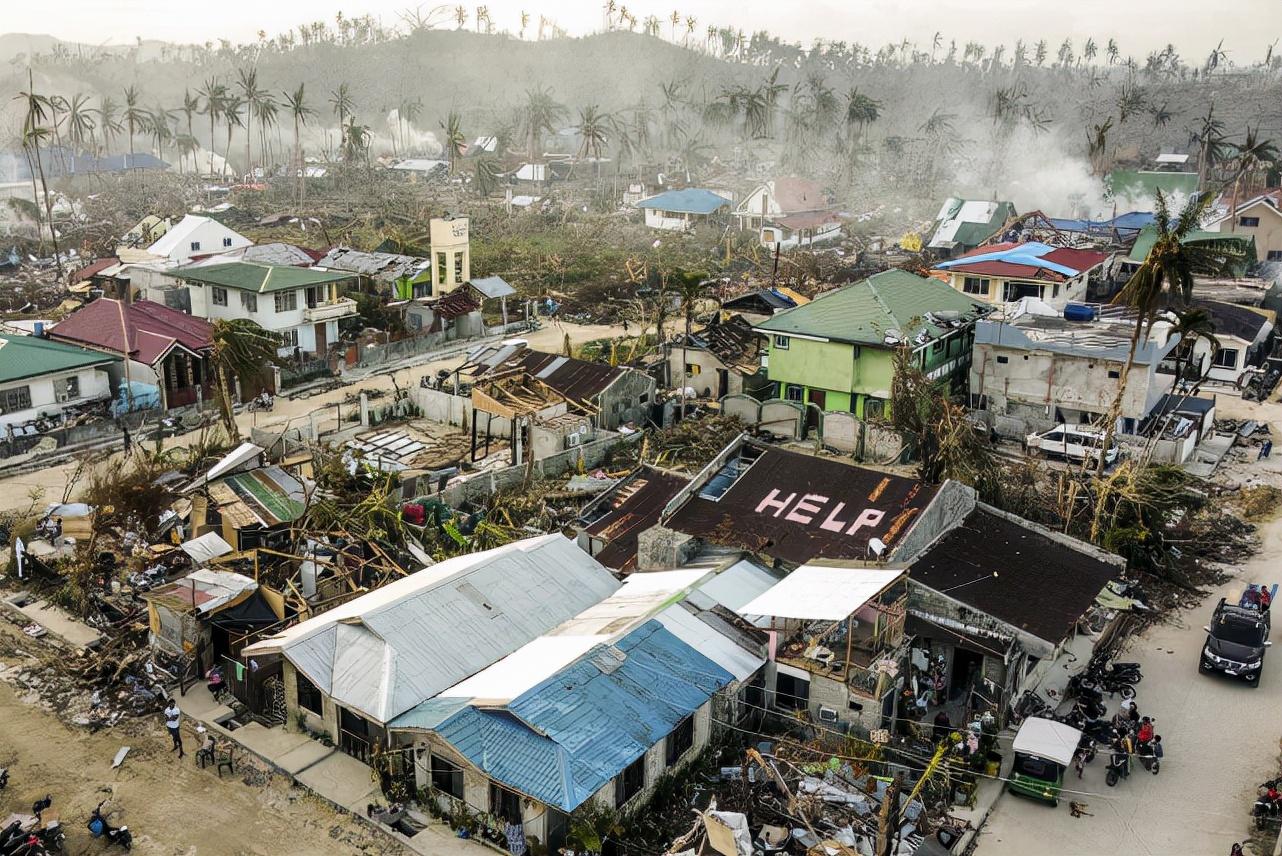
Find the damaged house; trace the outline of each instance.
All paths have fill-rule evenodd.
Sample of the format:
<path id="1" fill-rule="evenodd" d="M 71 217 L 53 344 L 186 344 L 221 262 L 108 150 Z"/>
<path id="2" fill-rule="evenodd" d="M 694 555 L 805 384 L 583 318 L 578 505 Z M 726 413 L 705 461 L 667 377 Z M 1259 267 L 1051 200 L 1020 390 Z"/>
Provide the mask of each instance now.
<path id="1" fill-rule="evenodd" d="M 570 404 L 571 410 L 589 414 L 598 428 L 614 430 L 627 423 L 643 424 L 649 420 L 656 387 L 655 380 L 646 373 L 630 368 L 609 365 L 533 350 L 520 340 L 479 347 L 470 353 L 466 363 L 456 370 L 456 378 L 465 378 L 475 383 L 509 373 L 524 373 L 564 397 Z"/>
<path id="2" fill-rule="evenodd" d="M 762 389 L 767 383 L 763 369 L 764 340 L 742 316 L 736 315 L 725 321 L 711 324 L 664 346 L 669 354 L 665 363 L 665 387 L 692 388 L 698 397 L 719 400 L 727 395 L 750 393 Z"/>
<path id="3" fill-rule="evenodd" d="M 994 244 L 981 247 L 935 265 L 936 276 L 946 277 L 952 288 L 984 303 L 1002 303 L 1015 301 L 1028 297 L 1037 299 L 1054 308 L 1063 309 L 1069 302 L 1086 300 L 1089 286 L 1104 279 L 1111 253 L 1093 250 L 1056 247 L 1036 242 Z"/>
<path id="4" fill-rule="evenodd" d="M 759 234 L 761 244 L 772 249 L 788 249 L 831 241 L 841 237 L 841 217 L 831 199 L 818 182 L 798 177 L 781 177 L 764 182 L 752 190 L 734 210 L 740 229 L 755 231 Z"/>

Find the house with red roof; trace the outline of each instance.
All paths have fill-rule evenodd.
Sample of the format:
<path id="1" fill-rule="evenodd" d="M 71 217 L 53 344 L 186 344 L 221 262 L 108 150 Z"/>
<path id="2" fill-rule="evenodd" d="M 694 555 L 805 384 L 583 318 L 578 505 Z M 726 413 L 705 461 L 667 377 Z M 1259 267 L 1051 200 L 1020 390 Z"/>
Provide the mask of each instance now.
<path id="1" fill-rule="evenodd" d="M 152 384 L 159 388 L 162 406 L 165 410 L 211 400 L 214 394 L 212 362 L 212 325 L 207 321 L 148 300 L 129 303 L 109 298 L 101 298 L 86 305 L 53 327 L 48 334 L 50 339 L 121 357 L 122 361 L 111 369 L 113 387 L 123 381 Z"/>
<path id="2" fill-rule="evenodd" d="M 819 183 L 808 179 L 792 176 L 772 179 L 757 186 L 734 210 L 740 229 L 758 231 L 762 244 L 773 249 L 777 246 L 785 249 L 833 240 L 841 236 L 841 219 L 831 198 Z"/>
<path id="3" fill-rule="evenodd" d="M 935 265 L 934 276 L 949 283 L 954 289 L 981 301 L 997 304 L 1021 300 L 1026 297 L 1036 298 L 1057 309 L 1062 309 L 1067 303 L 1086 300 L 1089 281 L 1103 275 L 1112 254 L 1100 251 L 1055 247 L 1039 242 L 993 244 L 977 248 L 958 257 Z"/>

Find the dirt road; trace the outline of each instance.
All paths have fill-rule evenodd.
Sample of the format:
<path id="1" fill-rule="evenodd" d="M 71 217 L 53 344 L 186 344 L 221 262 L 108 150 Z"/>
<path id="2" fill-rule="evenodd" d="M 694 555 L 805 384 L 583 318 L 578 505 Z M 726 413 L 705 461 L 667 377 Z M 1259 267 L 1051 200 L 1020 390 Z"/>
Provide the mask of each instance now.
<path id="1" fill-rule="evenodd" d="M 1124 659 L 1141 662 L 1144 677 L 1136 696 L 1142 714 L 1155 716 L 1167 755 L 1158 776 L 1139 771 L 1113 788 L 1105 786 L 1102 759 L 1087 767 L 1084 778 L 1067 781 L 1073 800 L 1088 803 L 1092 817 L 1072 818 L 1065 803 L 1056 808 L 1004 794 L 979 838 L 979 856 L 1025 856 L 1033 853 L 1061 856 L 1084 854 L 1193 854 L 1215 856 L 1228 853 L 1232 844 L 1249 838 L 1250 812 L 1257 783 L 1276 775 L 1279 740 L 1282 735 L 1282 655 L 1268 654 L 1258 689 L 1215 675 L 1198 675 L 1197 661 L 1206 637 L 1202 627 L 1219 597 L 1237 598 L 1247 581 L 1281 582 L 1276 558 L 1282 554 L 1282 519 L 1277 513 L 1260 527 L 1261 549 L 1226 585 L 1211 593 L 1198 607 L 1173 617 L 1134 641 Z M 1277 457 L 1260 462 L 1236 452 L 1222 476 L 1246 484 L 1261 479 L 1282 486 L 1282 462 Z M 1248 404 L 1229 396 L 1220 396 L 1219 415 L 1268 420 L 1275 438 L 1282 435 L 1282 403 Z"/>
<path id="2" fill-rule="evenodd" d="M 70 729 L 46 711 L 16 696 L 10 685 L 0 682 L 0 765 L 10 768 L 10 784 L 0 795 L 0 818 L 11 812 L 29 812 L 31 803 L 48 793 L 67 832 L 67 852 L 91 854 L 106 850 L 105 844 L 93 840 L 85 826 L 92 808 L 105 797 L 120 810 L 111 821 L 128 825 L 135 836 L 134 851 L 141 854 L 187 854 L 241 856 L 292 853 L 325 854 L 397 854 L 406 852 L 397 844 L 372 833 L 349 816 L 340 815 L 280 777 L 269 777 L 256 768 L 237 767 L 237 775 L 217 776 L 212 767 L 202 770 L 194 763 L 194 733 L 187 731 L 188 755 L 181 761 L 169 751 L 169 739 L 158 721 L 135 730 L 146 732 L 127 736 L 109 730 L 90 735 L 86 729 Z M 123 744 L 132 748 L 120 770 L 111 769 L 112 758 Z"/>
<path id="3" fill-rule="evenodd" d="M 461 355 L 449 359 L 419 364 L 389 373 L 369 376 L 349 386 L 299 399 L 279 398 L 271 413 L 242 412 L 236 421 L 245 436 L 251 427 L 283 426 L 292 420 L 305 421 L 310 412 L 324 409 L 327 416 L 332 416 L 334 404 L 342 401 L 349 394 L 363 390 L 391 391 L 396 384 L 403 389 L 417 384 L 424 375 L 433 375 L 438 369 L 451 369 L 461 364 L 465 358 Z M 25 509 L 32 505 L 30 496 L 34 490 L 41 496 L 35 507 L 41 510 L 47 503 L 60 501 L 77 464 L 67 463 L 23 475 L 0 480 L 0 512 Z M 561 353 L 566 335 L 575 346 L 600 338 L 623 335 L 622 328 L 605 325 L 582 325 L 552 322 L 531 333 L 521 335 L 535 349 Z M 104 454 L 94 464 L 101 467 L 117 465 L 122 457 L 119 453 Z M 166 447 L 183 445 L 197 434 L 165 440 Z"/>

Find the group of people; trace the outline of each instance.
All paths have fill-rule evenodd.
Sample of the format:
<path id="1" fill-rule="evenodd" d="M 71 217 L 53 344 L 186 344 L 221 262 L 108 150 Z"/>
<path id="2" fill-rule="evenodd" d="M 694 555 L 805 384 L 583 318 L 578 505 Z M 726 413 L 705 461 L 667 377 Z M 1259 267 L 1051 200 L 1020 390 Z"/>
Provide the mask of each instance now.
<path id="1" fill-rule="evenodd" d="M 1257 584 L 1249 584 L 1247 588 L 1243 593 L 1239 602 L 1239 607 L 1256 609 L 1262 613 L 1268 611 L 1271 604 L 1270 588 L 1266 584 L 1261 583 Z"/>

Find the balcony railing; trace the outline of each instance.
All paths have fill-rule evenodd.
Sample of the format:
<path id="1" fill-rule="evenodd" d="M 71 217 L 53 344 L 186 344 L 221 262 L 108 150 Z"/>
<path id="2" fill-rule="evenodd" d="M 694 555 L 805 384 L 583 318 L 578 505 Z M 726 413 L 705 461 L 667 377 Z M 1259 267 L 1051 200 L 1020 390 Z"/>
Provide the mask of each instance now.
<path id="1" fill-rule="evenodd" d="M 308 305 L 303 311 L 303 318 L 305 322 L 314 323 L 354 316 L 358 314 L 356 302 L 348 298 L 341 298 L 335 301 Z"/>

